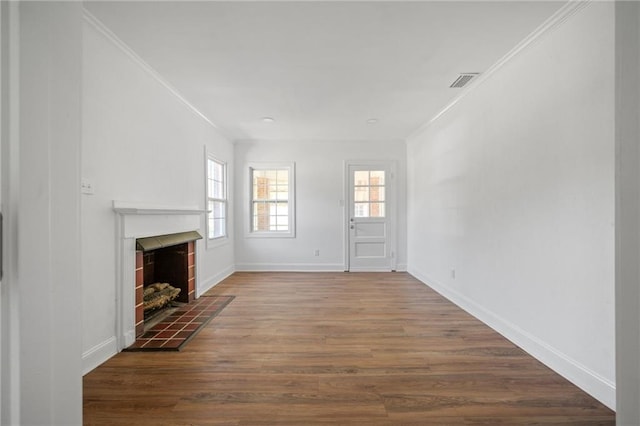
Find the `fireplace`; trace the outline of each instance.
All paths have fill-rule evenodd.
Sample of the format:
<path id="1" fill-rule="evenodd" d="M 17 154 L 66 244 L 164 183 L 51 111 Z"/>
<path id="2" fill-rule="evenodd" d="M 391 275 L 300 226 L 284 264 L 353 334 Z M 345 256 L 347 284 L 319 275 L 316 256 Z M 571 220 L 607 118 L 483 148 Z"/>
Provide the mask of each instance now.
<path id="1" fill-rule="evenodd" d="M 136 337 L 144 333 L 145 320 L 170 306 L 174 300 L 183 303 L 189 303 L 195 300 L 195 240 L 203 238 L 195 231 L 149 237 L 136 239 L 136 268 L 135 291 L 136 300 L 135 327 L 135 333 Z"/>
<path id="2" fill-rule="evenodd" d="M 136 308 L 139 304 L 137 297 L 138 275 L 142 273 L 141 281 L 144 285 L 144 271 L 138 272 L 138 242 L 149 237 L 158 236 L 166 237 L 174 234 L 202 230 L 205 211 L 195 206 L 181 206 L 159 205 L 113 200 L 113 209 L 116 214 L 116 225 L 117 229 L 116 246 L 116 350 L 119 351 L 129 346 L 135 342 L 137 333 L 141 327 L 136 325 L 143 321 L 143 311 Z M 198 298 L 198 265 L 196 261 L 194 269 L 195 280 L 192 284 L 195 288 L 194 297 Z M 199 246 L 194 243 L 194 261 L 198 256 Z M 165 247 L 170 245 L 162 243 Z"/>

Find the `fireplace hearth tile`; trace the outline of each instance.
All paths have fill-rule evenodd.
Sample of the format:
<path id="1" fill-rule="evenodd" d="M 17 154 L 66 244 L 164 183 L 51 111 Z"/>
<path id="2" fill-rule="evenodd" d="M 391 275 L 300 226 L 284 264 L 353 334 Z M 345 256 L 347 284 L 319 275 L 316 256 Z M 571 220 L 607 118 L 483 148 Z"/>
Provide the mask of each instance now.
<path id="1" fill-rule="evenodd" d="M 137 338 L 138 339 L 124 351 L 161 351 L 165 350 L 174 351 L 179 350 L 216 316 L 233 300 L 235 296 L 202 296 L 192 302 L 177 308 L 175 312 Z"/>
<path id="2" fill-rule="evenodd" d="M 151 339 L 141 348 L 144 349 L 153 349 L 162 347 L 166 341 L 165 339 Z"/>
<path id="3" fill-rule="evenodd" d="M 178 332 L 171 330 L 169 331 L 163 331 L 154 336 L 155 338 L 166 339 L 172 338 Z"/>

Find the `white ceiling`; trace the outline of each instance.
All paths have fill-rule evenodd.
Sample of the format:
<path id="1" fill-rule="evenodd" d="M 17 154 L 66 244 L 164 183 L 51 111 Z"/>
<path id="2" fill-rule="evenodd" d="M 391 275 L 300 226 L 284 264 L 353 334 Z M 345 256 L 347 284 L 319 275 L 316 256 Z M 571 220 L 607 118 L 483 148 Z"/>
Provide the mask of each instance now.
<path id="1" fill-rule="evenodd" d="M 190 102 L 233 140 L 403 140 L 437 113 L 461 91 L 448 87 L 461 72 L 484 72 L 561 7 L 565 2 L 518 1 L 422 2 L 306 2 L 184 2 L 149 1 L 141 2 L 108 2 L 85 2 L 85 7 L 158 72 Z M 261 117 L 274 117 L 275 123 L 263 123 Z M 374 125 L 365 123 L 371 117 L 380 121 Z"/>

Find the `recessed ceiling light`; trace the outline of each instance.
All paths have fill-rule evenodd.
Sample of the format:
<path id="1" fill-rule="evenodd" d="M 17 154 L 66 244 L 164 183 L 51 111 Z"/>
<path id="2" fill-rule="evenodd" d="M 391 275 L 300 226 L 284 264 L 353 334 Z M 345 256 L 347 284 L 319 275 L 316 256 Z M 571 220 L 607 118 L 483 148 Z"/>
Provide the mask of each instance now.
<path id="1" fill-rule="evenodd" d="M 371 118 L 367 120 L 366 119 L 366 123 L 371 125 L 372 124 L 376 124 L 380 121 L 376 118 Z"/>
<path id="2" fill-rule="evenodd" d="M 262 120 L 264 123 L 271 123 L 275 122 L 275 119 L 271 117 L 263 117 Z"/>

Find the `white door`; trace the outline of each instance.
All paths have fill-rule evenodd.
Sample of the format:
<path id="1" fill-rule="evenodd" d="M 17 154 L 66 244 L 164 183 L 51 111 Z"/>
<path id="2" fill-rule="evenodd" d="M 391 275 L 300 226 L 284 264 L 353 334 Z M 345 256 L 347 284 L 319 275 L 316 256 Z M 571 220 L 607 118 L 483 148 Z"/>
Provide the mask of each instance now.
<path id="1" fill-rule="evenodd" d="M 347 165 L 348 185 L 348 204 L 347 209 L 348 221 L 347 226 L 349 253 L 347 261 L 349 271 L 355 272 L 362 271 L 390 271 L 395 269 L 394 228 L 395 230 L 393 197 L 394 189 L 391 163 L 358 163 L 354 162 Z"/>

